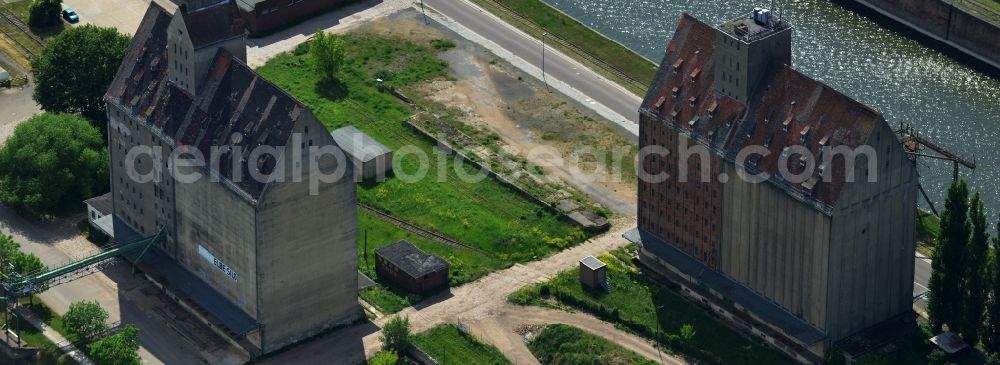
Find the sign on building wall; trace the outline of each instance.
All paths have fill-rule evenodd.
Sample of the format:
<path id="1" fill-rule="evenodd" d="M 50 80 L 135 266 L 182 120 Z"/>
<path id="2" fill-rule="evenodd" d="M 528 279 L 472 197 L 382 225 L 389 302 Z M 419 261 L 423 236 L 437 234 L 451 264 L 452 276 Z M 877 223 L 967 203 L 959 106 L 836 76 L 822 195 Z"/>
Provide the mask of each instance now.
<path id="1" fill-rule="evenodd" d="M 217 258 L 211 253 L 201 245 L 198 245 L 198 251 L 200 255 L 211 263 L 226 275 L 235 281 L 238 281 L 238 274 L 232 269 L 227 265 Z"/>

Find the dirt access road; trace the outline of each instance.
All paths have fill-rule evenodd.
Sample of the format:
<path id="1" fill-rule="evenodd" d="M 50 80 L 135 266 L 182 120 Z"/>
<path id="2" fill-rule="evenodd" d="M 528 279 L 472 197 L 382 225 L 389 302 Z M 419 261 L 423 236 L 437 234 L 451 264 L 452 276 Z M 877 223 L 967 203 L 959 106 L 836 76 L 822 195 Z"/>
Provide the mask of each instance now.
<path id="1" fill-rule="evenodd" d="M 651 360 L 664 364 L 681 365 L 685 362 L 660 351 L 647 340 L 620 330 L 609 323 L 580 312 L 569 312 L 536 307 L 525 307 L 506 304 L 491 317 L 479 319 L 466 323 L 474 335 L 502 350 L 509 360 L 515 364 L 539 364 L 524 342 L 524 338 L 517 332 L 526 326 L 557 324 L 565 324 L 573 326 L 606 339 Z"/>

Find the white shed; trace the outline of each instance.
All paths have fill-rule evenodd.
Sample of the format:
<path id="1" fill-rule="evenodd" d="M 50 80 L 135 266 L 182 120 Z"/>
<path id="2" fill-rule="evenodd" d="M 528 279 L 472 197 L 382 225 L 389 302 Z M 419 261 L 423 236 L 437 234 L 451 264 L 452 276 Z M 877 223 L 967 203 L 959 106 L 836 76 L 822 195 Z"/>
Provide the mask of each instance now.
<path id="1" fill-rule="evenodd" d="M 330 133 L 337 144 L 353 162 L 355 169 L 355 179 L 359 181 L 377 178 L 381 182 L 392 169 L 392 150 L 353 126 L 346 126 Z"/>

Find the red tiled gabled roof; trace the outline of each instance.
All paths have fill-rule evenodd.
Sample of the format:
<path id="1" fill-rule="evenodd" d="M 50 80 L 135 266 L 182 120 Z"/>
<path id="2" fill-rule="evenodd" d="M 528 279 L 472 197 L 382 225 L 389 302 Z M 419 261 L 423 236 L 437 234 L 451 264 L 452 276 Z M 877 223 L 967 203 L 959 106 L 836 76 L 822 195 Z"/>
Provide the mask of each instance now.
<path id="1" fill-rule="evenodd" d="M 252 178 L 250 171 L 259 169 L 266 175 L 277 164 L 270 155 L 262 161 L 249 161 L 248 157 L 255 147 L 265 145 L 279 148 L 288 144 L 293 127 L 309 113 L 301 103 L 279 88 L 261 77 L 247 65 L 224 49 L 219 48 L 199 94 L 196 98 L 166 79 L 167 57 L 166 31 L 172 16 L 154 2 L 148 8 L 115 78 L 105 95 L 105 100 L 120 106 L 137 116 L 169 143 L 179 146 L 191 146 L 199 149 L 206 158 L 211 155 L 211 147 L 241 147 L 240 167 L 236 170 L 231 163 L 218 163 L 218 173 L 242 194 L 256 201 L 262 193 L 265 183 Z M 220 161 L 232 161 L 226 154 Z M 197 33 L 189 28 L 192 38 Z"/>
<path id="2" fill-rule="evenodd" d="M 713 55 L 715 47 L 716 31 L 713 27 L 687 14 L 683 14 L 652 85 L 643 102 L 641 112 L 687 134 L 700 143 L 711 147 L 714 152 L 731 162 L 742 148 L 753 145 L 764 146 L 770 153 L 767 157 L 750 161 L 753 168 L 773 176 L 779 175 L 778 161 L 785 148 L 794 145 L 803 145 L 818 158 L 813 176 L 802 183 L 792 184 L 776 179 L 770 180 L 783 189 L 831 207 L 835 205 L 845 180 L 843 159 L 835 160 L 834 166 L 824 166 L 824 173 L 833 173 L 833 178 L 828 183 L 819 177 L 820 149 L 823 143 L 832 147 L 845 145 L 853 149 L 865 143 L 882 116 L 877 111 L 785 65 L 776 65 L 763 80 L 748 105 L 715 92 Z M 789 160 L 789 169 L 793 174 L 803 171 L 796 157 Z"/>

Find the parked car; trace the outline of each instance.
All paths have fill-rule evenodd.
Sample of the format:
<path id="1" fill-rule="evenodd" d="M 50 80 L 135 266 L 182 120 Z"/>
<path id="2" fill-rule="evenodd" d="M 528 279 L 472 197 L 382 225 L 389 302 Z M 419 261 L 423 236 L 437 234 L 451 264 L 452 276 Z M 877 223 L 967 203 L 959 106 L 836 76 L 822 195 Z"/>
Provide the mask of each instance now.
<path id="1" fill-rule="evenodd" d="M 66 8 L 62 10 L 61 14 L 63 19 L 70 23 L 75 23 L 79 22 L 79 17 L 72 8 Z"/>

